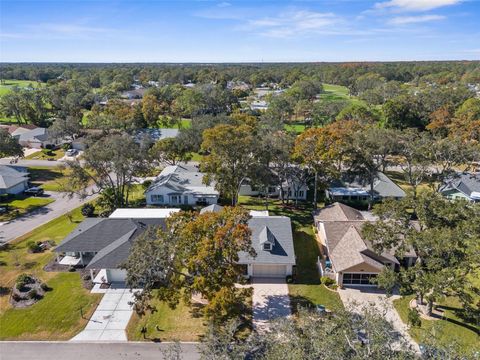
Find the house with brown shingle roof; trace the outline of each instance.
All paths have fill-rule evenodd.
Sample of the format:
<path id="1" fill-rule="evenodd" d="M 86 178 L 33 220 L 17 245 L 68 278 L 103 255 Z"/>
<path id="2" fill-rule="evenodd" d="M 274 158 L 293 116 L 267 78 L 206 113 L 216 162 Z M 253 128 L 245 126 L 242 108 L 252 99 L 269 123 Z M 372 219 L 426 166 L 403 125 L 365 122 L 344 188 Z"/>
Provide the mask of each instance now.
<path id="1" fill-rule="evenodd" d="M 339 285 L 372 286 L 371 280 L 375 277 L 387 266 L 397 270 L 402 266 L 410 266 L 415 263 L 416 255 L 413 250 L 403 254 L 402 258 L 396 258 L 394 250 L 380 253 L 374 249 L 371 243 L 362 237 L 362 228 L 368 222 L 360 212 L 343 204 L 335 203 L 318 210 L 314 215 L 318 242 L 323 258 L 323 271 L 331 273 Z"/>

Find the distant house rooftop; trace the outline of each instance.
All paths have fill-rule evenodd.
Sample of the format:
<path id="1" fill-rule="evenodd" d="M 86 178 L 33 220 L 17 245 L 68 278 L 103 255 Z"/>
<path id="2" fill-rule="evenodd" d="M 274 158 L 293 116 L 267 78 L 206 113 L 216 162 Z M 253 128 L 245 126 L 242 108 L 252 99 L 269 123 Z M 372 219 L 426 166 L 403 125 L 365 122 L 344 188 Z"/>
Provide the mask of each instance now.
<path id="1" fill-rule="evenodd" d="M 480 173 L 461 173 L 446 180 L 440 189 L 441 194 L 446 194 L 452 191 L 457 191 L 464 195 L 464 196 L 472 201 L 480 201 Z"/>

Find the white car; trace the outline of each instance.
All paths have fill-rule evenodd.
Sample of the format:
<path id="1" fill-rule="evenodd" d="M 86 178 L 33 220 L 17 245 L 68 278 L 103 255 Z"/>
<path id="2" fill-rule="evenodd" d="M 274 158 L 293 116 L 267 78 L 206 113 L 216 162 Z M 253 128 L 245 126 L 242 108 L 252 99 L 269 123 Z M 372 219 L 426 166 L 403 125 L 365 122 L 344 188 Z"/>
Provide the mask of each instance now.
<path id="1" fill-rule="evenodd" d="M 65 154 L 65 155 L 70 157 L 75 155 L 79 152 L 75 149 L 68 149 Z"/>

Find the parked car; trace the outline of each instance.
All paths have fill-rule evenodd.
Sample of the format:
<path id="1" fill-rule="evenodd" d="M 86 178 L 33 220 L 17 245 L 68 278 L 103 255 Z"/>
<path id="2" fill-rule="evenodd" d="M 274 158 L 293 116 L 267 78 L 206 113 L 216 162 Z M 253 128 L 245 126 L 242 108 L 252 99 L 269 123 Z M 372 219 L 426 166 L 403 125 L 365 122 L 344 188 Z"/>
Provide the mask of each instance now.
<path id="1" fill-rule="evenodd" d="M 79 152 L 75 149 L 68 149 L 65 154 L 66 156 L 70 156 L 70 157 L 75 155 Z"/>
<path id="2" fill-rule="evenodd" d="M 44 190 L 42 188 L 36 187 L 32 187 L 28 189 L 23 192 L 28 195 L 36 196 L 40 196 L 44 194 Z"/>

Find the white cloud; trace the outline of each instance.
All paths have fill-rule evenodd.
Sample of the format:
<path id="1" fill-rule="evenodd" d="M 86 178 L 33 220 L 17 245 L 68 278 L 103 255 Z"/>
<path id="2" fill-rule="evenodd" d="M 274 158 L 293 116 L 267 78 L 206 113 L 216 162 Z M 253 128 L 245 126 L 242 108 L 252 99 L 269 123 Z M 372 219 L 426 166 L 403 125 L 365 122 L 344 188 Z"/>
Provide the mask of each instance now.
<path id="1" fill-rule="evenodd" d="M 221 8 L 226 7 L 232 6 L 231 5 L 231 3 L 227 2 L 224 1 L 224 2 L 219 3 L 217 6 Z"/>
<path id="2" fill-rule="evenodd" d="M 420 16 L 401 16 L 395 17 L 388 21 L 389 24 L 394 25 L 403 25 L 415 23 L 421 23 L 433 21 L 437 21 L 445 19 L 445 16 L 435 15 L 424 15 Z"/>
<path id="3" fill-rule="evenodd" d="M 395 8 L 397 9 L 409 11 L 424 11 L 431 10 L 437 8 L 452 5 L 459 4 L 462 0 L 390 0 L 385 2 L 376 3 L 374 7 L 377 9 Z"/>
<path id="4" fill-rule="evenodd" d="M 285 38 L 300 35 L 304 35 L 326 33 L 335 33 L 331 29 L 332 26 L 341 23 L 343 20 L 332 13 L 324 13 L 302 10 L 285 12 L 275 17 L 268 17 L 246 21 L 247 23 L 239 27 L 239 29 L 249 31 L 254 31 L 264 36 Z"/>

